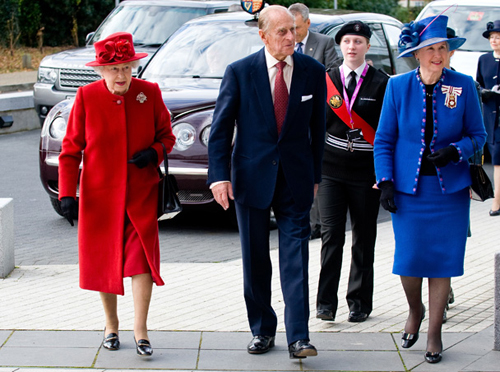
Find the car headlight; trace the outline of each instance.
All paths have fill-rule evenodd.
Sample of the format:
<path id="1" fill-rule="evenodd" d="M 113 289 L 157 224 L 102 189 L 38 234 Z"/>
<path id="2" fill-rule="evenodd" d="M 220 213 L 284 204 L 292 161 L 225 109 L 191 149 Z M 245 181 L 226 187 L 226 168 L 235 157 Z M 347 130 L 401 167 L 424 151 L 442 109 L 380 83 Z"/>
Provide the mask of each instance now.
<path id="1" fill-rule="evenodd" d="M 55 139 L 61 139 L 65 136 L 67 125 L 67 123 L 65 119 L 60 116 L 58 116 L 51 122 L 49 132 L 51 137 Z"/>
<path id="2" fill-rule="evenodd" d="M 208 147 L 208 143 L 210 134 L 211 124 L 203 129 L 200 137 L 203 144 L 204 145 Z"/>
<path id="3" fill-rule="evenodd" d="M 40 83 L 49 84 L 53 84 L 55 83 L 57 79 L 58 73 L 57 69 L 50 68 L 40 67 L 38 71 L 38 82 Z"/>
<path id="4" fill-rule="evenodd" d="M 184 151 L 191 147 L 195 140 L 196 132 L 195 128 L 191 125 L 187 123 L 180 123 L 172 127 L 173 133 L 176 137 L 176 142 L 174 148 L 179 151 Z"/>

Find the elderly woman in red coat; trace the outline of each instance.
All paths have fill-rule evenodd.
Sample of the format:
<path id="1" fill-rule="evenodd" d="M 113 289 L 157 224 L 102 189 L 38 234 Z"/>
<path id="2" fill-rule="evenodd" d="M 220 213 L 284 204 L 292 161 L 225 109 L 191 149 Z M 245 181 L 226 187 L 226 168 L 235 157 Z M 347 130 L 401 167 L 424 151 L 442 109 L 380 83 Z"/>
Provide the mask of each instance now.
<path id="1" fill-rule="evenodd" d="M 110 350 L 119 350 L 117 303 L 117 295 L 124 295 L 123 277 L 132 277 L 132 289 L 135 309 L 134 332 L 137 353 L 142 356 L 151 355 L 152 351 L 147 332 L 147 319 L 153 284 L 165 285 L 159 274 L 160 266 L 157 213 L 158 184 L 159 180 L 156 168 L 163 160 L 163 144 L 170 153 L 176 139 L 172 133 L 169 113 L 163 102 L 160 89 L 156 84 L 132 78 L 132 70 L 147 53 L 135 53 L 131 33 L 118 32 L 95 44 L 96 60 L 86 64 L 94 67 L 104 78 L 79 89 L 69 119 L 67 131 L 59 160 L 59 179 L 61 207 L 64 215 L 72 225 L 77 208 L 76 195 L 80 164 L 83 160 L 80 184 L 78 240 L 79 246 L 80 288 L 100 292 L 106 318 L 104 347 Z"/>

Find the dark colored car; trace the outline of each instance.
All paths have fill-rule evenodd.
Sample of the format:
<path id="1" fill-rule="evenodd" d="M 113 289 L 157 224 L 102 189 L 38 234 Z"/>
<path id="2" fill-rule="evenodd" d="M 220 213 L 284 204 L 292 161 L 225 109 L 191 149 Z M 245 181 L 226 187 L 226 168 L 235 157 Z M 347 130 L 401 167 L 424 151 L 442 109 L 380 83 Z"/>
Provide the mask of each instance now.
<path id="1" fill-rule="evenodd" d="M 101 24 L 96 31 L 88 34 L 85 47 L 72 49 L 47 56 L 41 61 L 38 73 L 37 82 L 34 86 L 34 97 L 35 109 L 42 122 L 52 107 L 59 102 L 76 94 L 77 88 L 99 79 L 101 77 L 91 68 L 84 65 L 94 59 L 95 55 L 93 43 L 107 37 L 114 32 L 123 31 L 132 33 L 134 41 L 134 46 L 137 52 L 146 52 L 150 56 L 140 61 L 143 67 L 153 54 L 182 24 L 191 19 L 209 14 L 226 12 L 231 5 L 239 5 L 239 0 L 213 0 L 209 1 L 197 0 L 123 0 L 106 18 Z M 138 73 L 134 70 L 134 76 Z"/>
<path id="2" fill-rule="evenodd" d="M 208 167 L 207 146 L 215 103 L 224 72 L 228 64 L 261 49 L 263 44 L 258 34 L 257 22 L 254 17 L 244 12 L 235 12 L 201 17 L 186 23 L 159 49 L 142 72 L 140 78 L 158 83 L 162 91 L 164 101 L 172 114 L 172 127 L 178 141 L 169 157 L 169 170 L 179 186 L 179 198 L 184 205 L 200 205 L 214 202 L 213 196 L 206 183 Z M 377 14 L 355 13 L 340 15 L 323 15 L 311 14 L 312 29 L 334 36 L 341 26 L 350 20 L 361 19 L 370 25 L 374 34 L 368 58 L 372 60 L 375 66 L 391 74 L 405 72 L 415 67 L 410 60 L 400 64 L 395 61 L 394 52 L 397 48 L 397 37 L 402 24 L 394 18 Z M 54 107 L 47 117 L 42 132 L 40 147 L 40 166 L 42 183 L 52 199 L 54 208 L 60 213 L 57 197 L 58 191 L 57 172 L 58 158 L 69 112 L 73 101 L 67 100 Z"/>

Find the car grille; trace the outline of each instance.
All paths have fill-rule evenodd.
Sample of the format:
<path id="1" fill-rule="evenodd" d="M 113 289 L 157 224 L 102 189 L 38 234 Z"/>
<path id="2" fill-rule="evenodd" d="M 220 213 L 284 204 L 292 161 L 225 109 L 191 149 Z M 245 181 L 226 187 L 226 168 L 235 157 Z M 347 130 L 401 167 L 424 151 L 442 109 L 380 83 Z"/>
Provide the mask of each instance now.
<path id="1" fill-rule="evenodd" d="M 178 193 L 179 200 L 182 202 L 189 203 L 205 202 L 213 200 L 213 195 L 211 191 L 209 190 L 180 190 Z"/>
<path id="2" fill-rule="evenodd" d="M 80 69 L 61 69 L 60 71 L 59 84 L 62 89 L 70 89 L 75 90 L 79 87 L 84 86 L 101 78 L 94 70 Z"/>

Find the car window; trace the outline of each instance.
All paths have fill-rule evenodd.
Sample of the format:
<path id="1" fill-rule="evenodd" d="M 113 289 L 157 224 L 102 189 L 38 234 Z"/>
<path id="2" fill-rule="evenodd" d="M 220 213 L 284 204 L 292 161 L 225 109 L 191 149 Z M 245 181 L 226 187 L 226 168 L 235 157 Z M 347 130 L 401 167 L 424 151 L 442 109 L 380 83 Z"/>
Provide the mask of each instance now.
<path id="1" fill-rule="evenodd" d="M 401 29 L 399 27 L 387 24 L 384 24 L 383 26 L 392 55 L 392 60 L 395 66 L 395 73 L 400 74 L 415 69 L 417 66 L 417 62 L 413 57 L 403 58 L 396 58 L 399 54 L 398 47 L 399 37 L 401 33 Z"/>
<path id="2" fill-rule="evenodd" d="M 153 6 L 139 5 L 137 6 L 125 6 L 117 7 L 97 30 L 92 39 L 92 43 L 105 38 L 111 34 L 117 32 L 122 31 L 132 33 L 135 45 L 140 45 L 159 46 L 179 28 L 183 24 L 189 20 L 206 14 L 206 9 L 196 8 L 161 6 Z"/>
<path id="3" fill-rule="evenodd" d="M 147 80 L 159 82 L 163 79 L 173 77 L 199 77 L 222 78 L 227 65 L 261 49 L 263 44 L 259 36 L 256 22 L 232 22 L 220 23 L 210 22 L 208 23 L 197 23 L 184 26 L 159 50 L 151 60 L 141 77 Z"/>
<path id="4" fill-rule="evenodd" d="M 486 23 L 500 19 L 500 7 L 466 6 L 460 6 L 451 8 L 444 14 L 449 17 L 448 26 L 454 29 L 458 37 L 466 37 L 466 42 L 458 50 L 477 51 L 491 51 L 489 41 L 481 35 L 486 29 Z M 427 8 L 419 15 L 419 19 L 435 16 L 442 13 L 447 7 L 435 5 L 432 5 Z"/>

